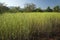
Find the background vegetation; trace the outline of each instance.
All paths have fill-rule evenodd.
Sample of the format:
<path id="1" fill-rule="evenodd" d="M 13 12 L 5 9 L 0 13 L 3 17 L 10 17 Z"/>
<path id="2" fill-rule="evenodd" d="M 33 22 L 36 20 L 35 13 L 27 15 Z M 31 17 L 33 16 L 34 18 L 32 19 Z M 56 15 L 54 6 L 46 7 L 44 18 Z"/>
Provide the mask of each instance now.
<path id="1" fill-rule="evenodd" d="M 19 6 L 17 7 L 8 7 L 2 3 L 0 3 L 0 13 L 9 12 L 13 13 L 20 12 L 60 12 L 60 6 L 58 5 L 53 8 L 47 7 L 46 9 L 42 9 L 39 7 L 37 8 L 35 4 L 31 3 L 28 3 L 24 5 L 24 8 L 20 8 Z"/>

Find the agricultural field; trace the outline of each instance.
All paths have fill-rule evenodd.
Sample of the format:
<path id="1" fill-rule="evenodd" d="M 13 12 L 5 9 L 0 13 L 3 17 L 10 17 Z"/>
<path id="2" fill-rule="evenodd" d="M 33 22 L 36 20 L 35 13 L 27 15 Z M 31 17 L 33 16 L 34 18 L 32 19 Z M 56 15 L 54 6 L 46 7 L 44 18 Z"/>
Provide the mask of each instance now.
<path id="1" fill-rule="evenodd" d="M 35 40 L 39 40 L 36 38 L 37 36 L 37 34 L 38 36 L 40 32 L 44 33 L 45 32 L 49 33 L 52 32 L 60 32 L 60 14 L 57 12 L 33 12 L 29 13 L 8 13 L 0 14 L 0 40 L 34 40 L 33 36 L 34 37 L 37 39 Z"/>

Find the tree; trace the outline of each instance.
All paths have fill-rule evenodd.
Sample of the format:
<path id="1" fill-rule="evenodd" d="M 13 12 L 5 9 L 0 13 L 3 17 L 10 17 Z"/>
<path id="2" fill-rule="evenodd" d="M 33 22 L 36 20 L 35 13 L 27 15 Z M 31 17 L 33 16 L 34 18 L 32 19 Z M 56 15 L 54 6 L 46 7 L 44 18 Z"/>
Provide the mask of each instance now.
<path id="1" fill-rule="evenodd" d="M 47 7 L 46 12 L 52 12 L 53 10 L 49 7 Z"/>
<path id="2" fill-rule="evenodd" d="M 54 8 L 54 12 L 60 12 L 60 6 L 55 6 Z"/>
<path id="3" fill-rule="evenodd" d="M 33 12 L 31 11 L 35 10 L 36 7 L 35 4 L 31 3 L 27 3 L 29 4 L 25 4 L 24 11 L 29 12 Z"/>
<path id="4" fill-rule="evenodd" d="M 0 3 L 0 13 L 3 13 L 8 11 L 10 9 L 3 4 L 4 3 Z"/>
<path id="5" fill-rule="evenodd" d="M 36 12 L 42 12 L 44 11 L 40 8 L 37 8 L 33 11 Z"/>
<path id="6" fill-rule="evenodd" d="M 16 13 L 14 12 L 20 12 L 20 7 L 10 7 L 9 13 L 10 12 Z"/>

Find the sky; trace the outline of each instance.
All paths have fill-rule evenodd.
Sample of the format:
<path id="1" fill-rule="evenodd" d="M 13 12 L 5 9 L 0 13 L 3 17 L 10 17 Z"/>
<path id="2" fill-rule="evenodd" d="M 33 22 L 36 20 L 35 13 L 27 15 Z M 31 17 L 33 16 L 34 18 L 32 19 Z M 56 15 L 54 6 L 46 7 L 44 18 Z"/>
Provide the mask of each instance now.
<path id="1" fill-rule="evenodd" d="M 43 9 L 48 7 L 49 6 L 52 8 L 57 5 L 59 5 L 60 7 L 60 0 L 0 0 L 1 3 L 5 3 L 6 5 L 6 6 L 10 7 L 11 6 L 20 6 L 22 9 L 26 3 L 33 3 L 38 7 L 42 8 Z"/>

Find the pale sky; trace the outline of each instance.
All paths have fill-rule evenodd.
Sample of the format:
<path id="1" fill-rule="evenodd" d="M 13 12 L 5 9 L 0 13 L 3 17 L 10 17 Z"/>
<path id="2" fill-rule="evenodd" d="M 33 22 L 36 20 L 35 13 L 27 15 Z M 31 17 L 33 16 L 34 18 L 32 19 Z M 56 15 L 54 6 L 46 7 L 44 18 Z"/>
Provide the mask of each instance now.
<path id="1" fill-rule="evenodd" d="M 60 0 L 0 0 L 1 3 L 4 3 L 8 5 L 6 6 L 20 6 L 22 9 L 24 6 L 24 4 L 29 3 L 34 3 L 37 7 L 46 8 L 49 6 L 52 8 L 53 7 L 57 5 L 59 5 L 60 7 Z"/>

